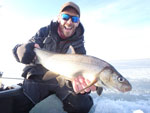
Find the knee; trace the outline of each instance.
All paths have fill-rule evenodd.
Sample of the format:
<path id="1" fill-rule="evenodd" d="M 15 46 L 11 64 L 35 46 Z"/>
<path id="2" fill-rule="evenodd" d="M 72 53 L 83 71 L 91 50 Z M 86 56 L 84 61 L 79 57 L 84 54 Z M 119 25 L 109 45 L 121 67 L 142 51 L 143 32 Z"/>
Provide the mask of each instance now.
<path id="1" fill-rule="evenodd" d="M 83 101 L 78 103 L 76 104 L 78 105 L 74 105 L 74 110 L 75 108 L 76 113 L 88 113 L 90 110 L 93 104 L 93 101 L 87 101 L 89 102 L 85 101 L 87 102 Z"/>
<path id="2" fill-rule="evenodd" d="M 90 110 L 93 104 L 93 102 L 92 98 L 88 95 L 87 94 L 85 95 L 69 95 L 69 98 L 68 96 L 66 100 L 65 98 L 64 105 L 64 110 L 68 112 L 69 113 L 88 113 Z"/>

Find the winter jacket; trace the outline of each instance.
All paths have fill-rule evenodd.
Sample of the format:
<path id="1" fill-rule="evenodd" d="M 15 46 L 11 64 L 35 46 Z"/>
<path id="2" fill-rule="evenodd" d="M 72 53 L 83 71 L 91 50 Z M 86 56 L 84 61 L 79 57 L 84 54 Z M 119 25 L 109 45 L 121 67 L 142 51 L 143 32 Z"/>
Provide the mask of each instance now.
<path id="1" fill-rule="evenodd" d="M 76 30 L 76 31 L 73 36 L 70 37 L 64 40 L 65 39 L 60 38 L 60 37 L 57 32 L 58 26 L 59 25 L 57 21 L 51 21 L 50 25 L 47 26 L 42 28 L 30 39 L 28 43 L 35 43 L 39 44 L 40 47 L 45 49 L 49 51 L 61 53 L 66 53 L 70 45 L 72 45 L 75 50 L 76 53 L 79 54 L 86 54 L 86 51 L 84 45 L 84 38 L 83 33 L 84 35 L 84 29 L 81 23 L 79 25 Z M 22 75 L 23 77 L 28 78 L 32 76 L 30 75 L 35 75 L 36 77 L 41 79 L 47 70 L 41 65 L 36 65 L 32 63 L 28 65 L 24 68 L 24 71 Z M 21 62 L 18 56 L 19 56 L 18 54 L 21 54 L 21 57 L 24 57 L 24 48 L 23 44 L 19 44 L 21 45 L 16 45 L 14 49 L 13 48 L 13 53 L 15 57 L 18 62 Z M 22 47 L 23 48 L 20 53 L 17 52 L 18 47 Z"/>
<path id="2" fill-rule="evenodd" d="M 58 98 L 63 102 L 63 109 L 69 113 L 75 112 L 73 113 L 88 113 L 93 104 L 93 100 L 92 99 L 86 92 L 83 96 L 83 94 L 80 94 L 76 95 L 73 90 L 71 82 L 66 80 L 62 77 L 60 76 L 56 78 L 53 78 L 49 80 L 45 81 L 41 80 L 43 77 L 43 75 L 49 70 L 45 69 L 42 65 L 37 65 L 32 62 L 25 67 L 22 76 L 29 79 L 25 79 L 23 83 L 23 91 L 26 96 L 35 104 L 39 102 L 48 96 L 54 93 L 55 93 Z M 83 33 L 84 35 L 84 29 L 81 23 L 80 23 L 75 32 L 74 35 L 64 40 L 60 38 L 57 32 L 58 26 L 58 22 L 51 21 L 50 25 L 47 26 L 40 29 L 36 34 L 36 35 L 31 38 L 27 44 L 18 45 L 13 49 L 13 53 L 17 61 L 23 63 L 21 59 L 25 57 L 25 50 L 29 47 L 26 45 L 32 46 L 33 48 L 33 44 L 36 43 L 40 45 L 40 47 L 46 49 L 46 50 L 61 53 L 66 53 L 70 45 L 72 45 L 75 50 L 76 53 L 81 54 L 86 54 L 86 51 L 84 47 L 84 38 Z M 34 54 L 30 55 L 34 57 Z M 28 59 L 29 58 L 30 60 L 30 57 L 26 58 Z"/>

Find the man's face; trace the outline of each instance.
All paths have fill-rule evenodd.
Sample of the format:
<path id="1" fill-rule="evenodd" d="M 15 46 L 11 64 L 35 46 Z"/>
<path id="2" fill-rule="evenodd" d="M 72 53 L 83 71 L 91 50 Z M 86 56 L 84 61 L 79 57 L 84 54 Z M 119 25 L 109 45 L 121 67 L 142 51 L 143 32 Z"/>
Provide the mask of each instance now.
<path id="1" fill-rule="evenodd" d="M 79 16 L 75 10 L 71 8 L 70 8 L 68 9 L 67 9 L 60 13 L 58 19 L 60 29 L 63 34 L 66 38 L 72 36 L 74 33 L 79 24 L 79 21 L 75 22 L 72 21 L 72 16 L 76 16 L 79 17 Z M 71 16 L 68 20 L 64 19 L 63 20 L 62 14 L 66 14 L 70 16 Z"/>

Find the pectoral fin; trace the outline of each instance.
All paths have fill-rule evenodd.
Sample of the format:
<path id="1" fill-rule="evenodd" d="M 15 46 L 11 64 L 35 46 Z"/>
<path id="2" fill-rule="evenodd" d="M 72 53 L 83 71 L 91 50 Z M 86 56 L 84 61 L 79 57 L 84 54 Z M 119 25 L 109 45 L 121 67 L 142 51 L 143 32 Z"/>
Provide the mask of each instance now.
<path id="1" fill-rule="evenodd" d="M 101 87 L 96 87 L 96 91 L 99 96 L 102 94 L 103 88 Z"/>
<path id="2" fill-rule="evenodd" d="M 97 81 L 96 77 L 88 86 L 77 92 L 75 93 L 78 94 L 88 88 L 95 84 Z"/>

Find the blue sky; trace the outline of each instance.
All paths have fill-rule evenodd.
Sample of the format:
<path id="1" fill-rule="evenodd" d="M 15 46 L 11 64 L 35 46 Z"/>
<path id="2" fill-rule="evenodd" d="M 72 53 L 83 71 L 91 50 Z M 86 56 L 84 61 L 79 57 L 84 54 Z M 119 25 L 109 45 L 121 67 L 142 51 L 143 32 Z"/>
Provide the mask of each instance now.
<path id="1" fill-rule="evenodd" d="M 81 10 L 81 22 L 83 23 L 85 30 L 85 45 L 87 50 L 87 54 L 98 57 L 107 61 L 112 60 L 129 59 L 150 58 L 150 51 L 149 53 L 150 46 L 149 41 L 150 43 L 150 1 L 148 0 L 98 0 L 94 1 L 88 0 L 72 0 L 80 6 Z M 37 32 L 39 28 L 48 25 L 50 22 L 50 20 L 57 17 L 60 8 L 63 3 L 67 2 L 67 0 L 61 0 L 57 1 L 51 0 L 1 0 L 0 5 L 0 48 L 1 56 L 0 63 L 1 61 L 0 69 L 7 68 L 11 64 L 16 64 L 12 54 L 12 49 L 16 44 L 21 43 L 25 43 L 29 39 Z"/>

